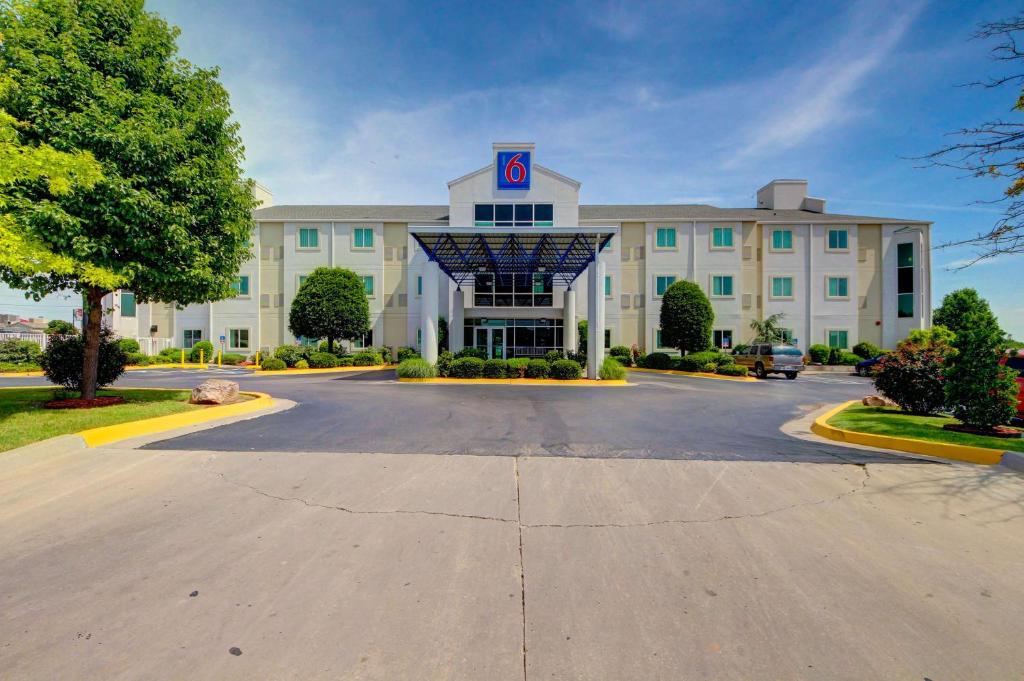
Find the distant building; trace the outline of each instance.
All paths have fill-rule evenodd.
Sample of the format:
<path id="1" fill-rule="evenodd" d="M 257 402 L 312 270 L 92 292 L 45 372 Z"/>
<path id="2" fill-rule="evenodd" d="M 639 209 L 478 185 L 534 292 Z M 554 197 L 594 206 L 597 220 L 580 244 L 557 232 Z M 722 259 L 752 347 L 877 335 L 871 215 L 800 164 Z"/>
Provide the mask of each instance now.
<path id="1" fill-rule="evenodd" d="M 0 314 L 0 333 L 45 333 L 49 321 L 45 317 L 23 318 L 16 315 L 4 314 Z"/>

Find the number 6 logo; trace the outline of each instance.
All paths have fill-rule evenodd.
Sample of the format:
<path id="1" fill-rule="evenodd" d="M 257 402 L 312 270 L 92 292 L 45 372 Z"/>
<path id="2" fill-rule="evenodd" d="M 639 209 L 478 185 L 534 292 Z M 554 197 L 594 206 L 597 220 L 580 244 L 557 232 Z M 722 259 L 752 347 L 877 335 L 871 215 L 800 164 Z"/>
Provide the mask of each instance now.
<path id="1" fill-rule="evenodd" d="M 497 162 L 498 169 L 497 178 L 498 189 L 508 189 L 521 190 L 530 188 L 530 151 L 519 152 L 509 151 L 502 151 L 498 153 Z"/>
<path id="2" fill-rule="evenodd" d="M 522 153 L 515 153 L 506 164 L 504 173 L 506 182 L 513 184 L 520 184 L 525 180 L 526 172 L 526 167 L 521 161 Z"/>

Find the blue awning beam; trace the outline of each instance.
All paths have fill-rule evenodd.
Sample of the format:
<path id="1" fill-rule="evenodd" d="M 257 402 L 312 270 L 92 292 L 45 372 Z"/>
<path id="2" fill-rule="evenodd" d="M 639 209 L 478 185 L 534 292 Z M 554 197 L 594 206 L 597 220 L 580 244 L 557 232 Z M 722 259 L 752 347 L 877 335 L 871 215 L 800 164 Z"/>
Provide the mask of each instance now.
<path id="1" fill-rule="evenodd" d="M 479 273 L 493 273 L 498 284 L 509 284 L 515 279 L 529 281 L 534 273 L 543 273 L 555 282 L 569 286 L 587 267 L 608 244 L 617 232 L 614 228 L 564 228 L 510 232 L 475 229 L 410 228 L 410 232 L 432 261 L 459 286 L 474 279 Z"/>

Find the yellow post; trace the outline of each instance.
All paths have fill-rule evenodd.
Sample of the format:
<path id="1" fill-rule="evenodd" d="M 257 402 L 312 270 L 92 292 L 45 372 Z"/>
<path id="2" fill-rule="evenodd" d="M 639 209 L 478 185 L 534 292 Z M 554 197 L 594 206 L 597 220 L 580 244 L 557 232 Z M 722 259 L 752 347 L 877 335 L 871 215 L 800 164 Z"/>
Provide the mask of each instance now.
<path id="1" fill-rule="evenodd" d="M 218 368 L 220 368 L 222 364 L 222 351 L 218 351 L 218 358 L 217 360 Z"/>
<path id="2" fill-rule="evenodd" d="M 181 350 L 180 363 L 180 367 L 184 369 L 185 363 L 185 353 L 184 349 Z"/>
<path id="3" fill-rule="evenodd" d="M 260 355 L 259 351 L 256 351 L 255 356 L 255 366 L 258 367 L 260 366 L 260 359 L 259 355 Z"/>
<path id="4" fill-rule="evenodd" d="M 200 363 L 201 365 L 205 364 L 204 348 L 203 350 L 201 347 L 200 352 Z"/>

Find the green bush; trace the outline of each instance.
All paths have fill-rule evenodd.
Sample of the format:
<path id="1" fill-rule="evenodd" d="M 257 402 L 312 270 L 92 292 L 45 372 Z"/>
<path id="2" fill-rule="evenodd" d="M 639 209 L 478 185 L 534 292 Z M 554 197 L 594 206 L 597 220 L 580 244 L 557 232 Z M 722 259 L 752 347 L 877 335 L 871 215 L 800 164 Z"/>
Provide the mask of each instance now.
<path id="1" fill-rule="evenodd" d="M 530 361 L 529 358 L 521 357 L 523 358 L 514 358 L 508 360 L 508 376 L 511 378 L 524 378 Z"/>
<path id="2" fill-rule="evenodd" d="M 544 358 L 548 363 L 550 365 L 566 357 L 563 352 L 559 350 L 550 350 L 546 352 Z"/>
<path id="3" fill-rule="evenodd" d="M 858 355 L 848 351 L 840 351 L 834 363 L 836 365 L 841 365 L 854 366 L 864 359 Z"/>
<path id="4" fill-rule="evenodd" d="M 415 348 L 407 346 L 398 347 L 397 356 L 398 362 L 401 363 L 409 359 L 420 357 L 419 353 Z"/>
<path id="5" fill-rule="evenodd" d="M 927 347 L 912 343 L 902 343 L 897 350 L 884 356 L 874 368 L 873 381 L 877 390 L 900 406 L 903 411 L 918 415 L 933 414 L 940 410 L 944 403 L 943 368 L 949 355 L 948 347 Z"/>
<path id="6" fill-rule="evenodd" d="M 717 374 L 728 376 L 746 376 L 748 373 L 748 369 L 743 366 L 735 364 L 730 364 L 726 365 L 720 365 L 717 370 Z"/>
<path id="7" fill-rule="evenodd" d="M 611 346 L 608 352 L 609 356 L 619 359 L 620 358 L 629 361 L 631 354 L 629 347 L 621 345 Z"/>
<path id="8" fill-rule="evenodd" d="M 294 369 L 309 369 L 309 364 L 307 360 L 303 359 L 298 361 L 295 365 Z"/>
<path id="9" fill-rule="evenodd" d="M 615 356 L 610 356 L 605 358 L 599 370 L 599 377 L 603 380 L 624 380 L 626 376 L 626 368 L 619 362 Z"/>
<path id="10" fill-rule="evenodd" d="M 882 349 L 871 343 L 866 341 L 862 341 L 854 345 L 852 349 L 853 353 L 863 359 L 870 359 L 878 356 L 882 354 Z"/>
<path id="11" fill-rule="evenodd" d="M 200 353 L 202 350 L 204 361 L 211 362 L 216 360 L 214 346 L 210 341 L 198 341 L 191 349 L 186 351 L 188 361 L 195 363 L 200 361 Z"/>
<path id="12" fill-rule="evenodd" d="M 717 373 L 718 368 L 718 364 L 714 362 L 709 362 L 704 365 L 703 370 L 704 373 Z"/>
<path id="13" fill-rule="evenodd" d="M 443 351 L 439 353 L 436 369 L 439 377 L 450 377 L 451 366 L 455 359 L 455 356 L 449 351 Z"/>
<path id="14" fill-rule="evenodd" d="M 679 358 L 675 365 L 675 368 L 681 371 L 694 372 L 703 372 L 705 363 L 698 358 L 695 354 L 690 354 Z"/>
<path id="15" fill-rule="evenodd" d="M 379 355 L 382 359 L 381 364 L 390 364 L 395 356 L 391 346 L 383 345 L 378 347 L 367 348 L 365 351 L 373 352 Z"/>
<path id="16" fill-rule="evenodd" d="M 572 360 L 565 359 L 556 361 L 551 365 L 550 372 L 551 377 L 560 380 L 572 380 L 580 378 L 582 374 L 582 368 L 578 363 Z"/>
<path id="17" fill-rule="evenodd" d="M 315 352 L 310 355 L 307 361 L 309 367 L 314 368 L 334 368 L 338 366 L 338 358 L 333 355 L 334 354 L 323 352 Z"/>
<path id="18" fill-rule="evenodd" d="M 242 364 L 247 359 L 244 355 L 236 353 L 224 353 L 221 358 L 222 365 L 235 366 Z"/>
<path id="19" fill-rule="evenodd" d="M 166 355 L 161 354 L 149 357 L 150 364 L 170 364 L 176 361 L 170 357 Z"/>
<path id="20" fill-rule="evenodd" d="M 17 373 L 22 373 L 32 371 L 38 371 L 42 368 L 35 364 L 17 364 L 6 362 L 0 362 L 0 373 L 8 372 Z"/>
<path id="21" fill-rule="evenodd" d="M 261 363 L 261 368 L 266 371 L 279 371 L 288 368 L 284 361 L 276 357 L 265 357 Z"/>
<path id="22" fill-rule="evenodd" d="M 80 392 L 83 379 L 84 338 L 77 334 L 76 336 L 52 337 L 47 348 L 40 358 L 40 364 L 46 376 L 50 381 L 67 389 Z M 97 388 L 111 384 L 122 375 L 127 359 L 125 354 L 114 340 L 110 332 L 104 329 L 100 334 L 99 345 Z"/>
<path id="23" fill-rule="evenodd" d="M 487 353 L 484 349 L 473 347 L 465 347 L 453 356 L 456 359 L 460 359 L 469 357 L 478 358 L 482 360 L 487 360 Z"/>
<path id="24" fill-rule="evenodd" d="M 289 367 L 293 367 L 299 360 L 304 358 L 302 352 L 299 347 L 291 345 L 283 345 L 276 348 L 274 352 L 274 358 L 281 360 Z"/>
<path id="25" fill-rule="evenodd" d="M 353 355 L 353 366 L 376 366 L 384 364 L 384 360 L 381 355 L 375 352 L 363 351 Z"/>
<path id="26" fill-rule="evenodd" d="M 140 353 L 140 346 L 137 340 L 129 338 L 119 338 L 116 343 L 126 355 L 130 355 Z"/>
<path id="27" fill-rule="evenodd" d="M 32 341 L 22 340 L 7 340 L 0 343 L 0 362 L 14 364 L 38 364 L 41 354 L 40 346 L 36 343 Z"/>
<path id="28" fill-rule="evenodd" d="M 354 357 L 349 355 L 338 357 L 338 367 L 349 367 L 353 366 L 354 361 Z"/>
<path id="29" fill-rule="evenodd" d="M 691 353 L 687 356 L 695 359 L 703 364 L 711 362 L 719 366 L 733 364 L 734 360 L 732 356 L 716 351 L 706 351 L 704 352 Z"/>
<path id="30" fill-rule="evenodd" d="M 962 319 L 953 345 L 957 353 L 950 359 L 944 374 L 946 380 L 944 389 L 946 404 L 953 416 L 965 424 L 984 429 L 1007 424 L 1016 416 L 1019 387 L 1016 382 L 1017 371 L 999 363 L 1003 358 L 1005 336 L 991 312 L 967 312 L 967 319 Z"/>
<path id="31" fill-rule="evenodd" d="M 150 364 L 150 358 L 145 354 L 138 352 L 126 353 L 126 362 L 128 366 L 146 366 Z"/>
<path id="32" fill-rule="evenodd" d="M 172 361 L 178 361 L 180 358 L 181 349 L 174 347 L 169 347 L 160 351 L 159 356 L 169 357 Z"/>
<path id="33" fill-rule="evenodd" d="M 812 363 L 820 364 L 824 364 L 828 361 L 831 350 L 829 346 L 822 344 L 814 344 L 809 347 L 807 351 Z"/>
<path id="34" fill-rule="evenodd" d="M 577 362 L 581 367 L 586 366 L 587 360 L 587 354 L 584 348 L 575 352 L 566 353 L 566 358 L 571 360 Z"/>
<path id="35" fill-rule="evenodd" d="M 507 360 L 495 358 L 496 359 L 490 359 L 485 361 L 483 373 L 484 377 L 487 378 L 499 379 L 506 378 L 508 374 L 508 364 Z"/>
<path id="36" fill-rule="evenodd" d="M 663 294 L 660 309 L 660 322 L 663 346 L 677 348 L 681 351 L 691 352 L 708 350 L 712 344 L 712 328 L 715 315 L 712 305 L 699 285 L 689 281 L 675 281 Z"/>
<path id="37" fill-rule="evenodd" d="M 530 359 L 525 374 L 527 378 L 538 379 L 543 379 L 548 377 L 550 372 L 550 365 L 545 359 Z"/>
<path id="38" fill-rule="evenodd" d="M 750 344 L 737 344 L 732 350 L 733 355 L 741 354 L 746 354 L 750 348 Z"/>
<path id="39" fill-rule="evenodd" d="M 397 376 L 401 378 L 432 378 L 436 376 L 436 371 L 435 367 L 425 360 L 417 357 L 412 357 L 400 362 L 396 370 Z"/>
<path id="40" fill-rule="evenodd" d="M 455 378 L 482 378 L 485 364 L 484 360 L 477 357 L 463 357 L 453 361 L 450 370 L 450 375 Z"/>
<path id="41" fill-rule="evenodd" d="M 648 355 L 645 359 L 645 367 L 653 369 L 671 369 L 674 363 L 672 358 L 668 354 L 660 352 L 655 352 Z"/>

